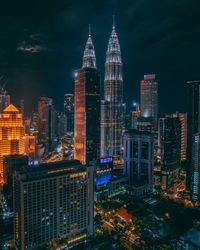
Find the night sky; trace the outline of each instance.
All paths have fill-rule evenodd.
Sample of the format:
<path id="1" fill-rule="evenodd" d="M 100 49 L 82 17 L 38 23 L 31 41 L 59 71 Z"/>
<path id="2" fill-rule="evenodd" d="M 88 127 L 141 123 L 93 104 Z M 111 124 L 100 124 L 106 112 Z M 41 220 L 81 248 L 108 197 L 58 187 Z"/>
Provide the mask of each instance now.
<path id="1" fill-rule="evenodd" d="M 190 80 L 200 80 L 200 0 L 133 0 L 111 1 L 95 0 L 91 1 L 85 0 L 80 1 L 72 0 L 30 0 L 22 1 L 0 0 L 0 73 L 8 82 L 6 87 L 14 103 L 18 104 L 20 98 L 25 100 L 27 112 L 37 108 L 38 97 L 42 95 L 53 97 L 56 108 L 62 110 L 64 92 L 73 91 L 73 71 L 82 66 L 82 56 L 88 34 L 88 24 L 91 23 L 93 40 L 96 52 L 97 64 L 101 74 L 101 82 L 103 86 L 105 53 L 112 26 L 112 15 L 115 14 L 116 28 L 121 46 L 123 64 L 124 86 L 124 101 L 130 106 L 133 100 L 139 101 L 139 82 L 145 73 L 156 73 L 159 84 L 159 90 L 160 112 L 173 112 L 177 110 L 186 111 L 186 98 L 185 81 Z"/>

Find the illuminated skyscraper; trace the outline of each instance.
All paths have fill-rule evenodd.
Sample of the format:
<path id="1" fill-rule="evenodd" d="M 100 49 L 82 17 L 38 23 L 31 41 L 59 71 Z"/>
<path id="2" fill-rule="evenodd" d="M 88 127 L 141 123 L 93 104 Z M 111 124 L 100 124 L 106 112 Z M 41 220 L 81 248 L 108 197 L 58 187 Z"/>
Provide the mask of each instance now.
<path id="1" fill-rule="evenodd" d="M 134 103 L 136 104 L 133 106 L 135 106 L 135 110 L 131 112 L 131 129 L 137 129 L 137 121 L 140 116 L 141 112 L 138 104 Z"/>
<path id="2" fill-rule="evenodd" d="M 177 118 L 180 120 L 181 124 L 181 161 L 185 161 L 186 159 L 187 142 L 187 113 L 181 113 L 177 112 L 174 114 L 172 114 L 172 117 Z"/>
<path id="3" fill-rule="evenodd" d="M 19 111 L 14 105 L 10 104 L 10 105 L 6 107 L 0 115 L 0 184 L 4 183 L 5 179 L 5 177 L 3 169 L 3 156 L 8 155 L 20 154 L 24 154 L 24 129 L 23 124 L 22 115 Z"/>
<path id="4" fill-rule="evenodd" d="M 196 133 L 200 133 L 200 81 L 191 81 L 187 82 L 187 95 L 188 101 L 187 106 L 188 106 L 187 110 L 188 118 L 187 140 L 187 189 L 191 191 L 192 185 L 192 175 L 193 177 L 192 168 L 192 152 L 193 138 Z"/>
<path id="5" fill-rule="evenodd" d="M 100 144 L 100 78 L 99 73 L 96 67 L 96 61 L 94 48 L 92 40 L 90 32 L 86 45 L 83 57 L 83 63 L 82 68 L 75 71 L 75 109 L 74 132 L 74 159 L 80 160 L 82 164 L 86 164 L 90 162 L 99 158 Z"/>
<path id="6" fill-rule="evenodd" d="M 38 107 L 38 142 L 40 143 L 44 143 L 45 146 L 47 151 L 51 149 L 53 138 L 53 125 L 54 121 L 53 116 L 53 102 L 51 98 L 45 97 L 41 97 L 39 98 Z"/>
<path id="7" fill-rule="evenodd" d="M 145 196 L 148 193 L 152 191 L 153 185 L 152 181 L 153 177 L 153 168 L 154 160 L 153 156 L 154 140 L 152 133 L 132 129 L 125 132 L 124 137 L 124 173 L 128 178 L 128 192 L 133 195 L 139 197 Z"/>
<path id="8" fill-rule="evenodd" d="M 180 168 L 181 146 L 181 123 L 179 119 L 178 118 L 164 117 L 165 118 L 160 118 L 159 123 L 159 136 L 158 145 L 160 152 L 161 163 L 162 179 L 162 188 L 164 189 L 168 187 L 169 185 L 173 184 L 175 180 L 179 175 Z"/>
<path id="9" fill-rule="evenodd" d="M 151 117 L 152 118 L 154 130 L 157 131 L 157 127 L 158 111 L 158 83 L 156 82 L 156 78 L 155 74 L 150 74 L 152 75 L 144 75 L 144 79 L 140 81 L 140 92 L 141 112 L 141 116 L 147 118 Z"/>
<path id="10" fill-rule="evenodd" d="M 115 29 L 115 25 L 113 22 L 112 32 L 109 41 L 106 54 L 105 70 L 104 91 L 104 111 L 101 117 L 101 155 L 104 156 L 108 155 L 113 156 L 115 163 L 121 161 L 122 153 L 122 136 L 123 114 L 123 86 L 122 67 L 121 52 L 118 37 Z"/>

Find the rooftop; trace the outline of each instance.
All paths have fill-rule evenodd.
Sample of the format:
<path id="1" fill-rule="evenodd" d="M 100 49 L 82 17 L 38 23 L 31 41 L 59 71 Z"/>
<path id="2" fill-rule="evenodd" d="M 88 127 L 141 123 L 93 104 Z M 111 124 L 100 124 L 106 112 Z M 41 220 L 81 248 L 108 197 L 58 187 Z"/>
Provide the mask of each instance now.
<path id="1" fill-rule="evenodd" d="M 8 105 L 3 111 L 5 113 L 16 113 L 17 112 L 18 114 L 19 110 L 12 104 Z"/>
<path id="2" fill-rule="evenodd" d="M 23 176 L 23 180 L 38 179 L 45 178 L 50 175 L 54 175 L 52 176 L 59 175 L 69 173 L 80 172 L 86 170 L 86 167 L 82 165 L 81 165 L 80 161 L 76 160 L 65 160 L 61 161 L 46 163 L 34 165 L 26 165 L 21 169 L 19 174 L 22 174 Z"/>

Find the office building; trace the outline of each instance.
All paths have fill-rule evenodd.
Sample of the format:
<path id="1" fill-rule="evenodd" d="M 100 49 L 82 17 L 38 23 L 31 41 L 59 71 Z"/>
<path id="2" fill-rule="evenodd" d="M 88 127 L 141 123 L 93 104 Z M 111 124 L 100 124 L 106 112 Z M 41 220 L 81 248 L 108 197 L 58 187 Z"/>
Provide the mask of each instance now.
<path id="1" fill-rule="evenodd" d="M 137 123 L 139 116 L 140 118 L 141 112 L 139 106 L 136 102 L 135 104 L 134 107 L 135 105 L 135 110 L 131 112 L 131 129 L 137 129 Z"/>
<path id="2" fill-rule="evenodd" d="M 179 176 L 180 167 L 181 151 L 181 123 L 179 119 L 177 118 L 165 117 L 159 119 L 159 131 L 158 146 L 160 154 L 161 167 L 162 177 L 162 188 L 165 189 L 169 186 L 172 185 Z"/>
<path id="3" fill-rule="evenodd" d="M 35 166 L 33 165 L 25 166 L 23 170 L 15 172 L 14 177 L 14 241 L 16 249 L 22 250 L 29 249 L 38 249 L 38 247 L 54 241 L 63 239 L 68 245 L 72 239 L 75 244 L 81 235 L 86 237 L 93 235 L 93 199 L 94 201 L 93 192 L 93 167 L 86 168 L 85 166 L 81 165 L 79 161 L 74 160 L 72 161 L 62 161 L 51 163 L 47 163 Z"/>
<path id="4" fill-rule="evenodd" d="M 186 161 L 187 155 L 187 113 L 183 113 L 177 112 L 174 114 L 172 114 L 172 117 L 178 118 L 180 120 L 181 124 L 181 161 Z"/>
<path id="5" fill-rule="evenodd" d="M 187 127 L 187 170 L 186 168 L 187 174 L 187 183 L 186 183 L 188 192 L 189 191 L 191 191 L 192 187 L 192 153 L 193 137 L 196 133 L 200 133 L 200 85 L 200 81 L 188 81 L 187 84 L 187 115 L 188 120 Z"/>
<path id="6" fill-rule="evenodd" d="M 141 116 L 147 118 L 152 117 L 153 119 L 153 125 L 154 131 L 157 131 L 158 111 L 158 83 L 157 83 L 155 74 L 151 74 L 149 75 L 144 75 L 144 79 L 140 81 L 140 94 L 141 112 Z"/>
<path id="7" fill-rule="evenodd" d="M 124 135 L 124 173 L 128 178 L 128 186 L 127 191 L 132 195 L 136 197 L 140 198 L 152 191 L 153 185 L 152 181 L 153 175 L 152 170 L 153 172 L 154 156 L 153 158 L 154 139 L 152 134 L 148 132 L 141 131 L 135 130 L 128 130 Z"/>
<path id="8" fill-rule="evenodd" d="M 52 149 L 54 132 L 54 116 L 53 112 L 54 112 L 53 106 L 53 102 L 51 98 L 45 97 L 41 97 L 39 98 L 38 107 L 38 142 L 44 144 L 47 152 Z"/>
<path id="9" fill-rule="evenodd" d="M 24 154 L 24 131 L 22 114 L 20 112 L 14 105 L 10 104 L 10 105 L 6 107 L 0 115 L 0 182 L 2 185 L 5 181 L 6 177 L 3 168 L 3 157 L 7 155 L 20 154 Z"/>
<path id="10" fill-rule="evenodd" d="M 96 161 L 99 157 L 100 151 L 100 78 L 99 73 L 96 66 L 96 61 L 94 48 L 90 32 L 84 51 L 82 68 L 75 71 L 75 101 L 74 140 L 74 159 L 80 160 L 82 164 L 87 164 L 92 161 Z"/>
<path id="11" fill-rule="evenodd" d="M 112 32 L 108 44 L 106 55 L 105 69 L 104 90 L 104 114 L 102 111 L 101 122 L 101 132 L 102 136 L 101 151 L 101 156 L 112 156 L 115 164 L 121 163 L 122 157 L 122 140 L 123 118 L 123 87 L 122 64 L 121 53 L 120 46 L 117 34 L 115 29 L 115 25 L 113 22 Z"/>

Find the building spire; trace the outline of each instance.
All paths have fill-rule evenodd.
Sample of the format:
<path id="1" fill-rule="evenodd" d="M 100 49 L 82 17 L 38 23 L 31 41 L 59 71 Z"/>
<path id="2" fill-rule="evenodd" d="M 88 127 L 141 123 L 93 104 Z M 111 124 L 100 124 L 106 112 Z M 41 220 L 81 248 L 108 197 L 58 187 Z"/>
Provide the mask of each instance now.
<path id="1" fill-rule="evenodd" d="M 113 24 L 112 29 L 115 29 L 115 15 L 113 15 Z"/>
<path id="2" fill-rule="evenodd" d="M 94 47 L 91 36 L 91 26 L 89 23 L 89 33 L 85 48 L 83 57 L 83 61 L 82 68 L 96 68 L 96 60 Z"/>
<path id="3" fill-rule="evenodd" d="M 106 58 L 106 63 L 113 63 L 113 62 L 121 64 L 122 63 L 121 58 L 121 53 L 120 46 L 117 34 L 115 28 L 115 17 L 113 14 L 113 22 L 112 31 L 110 36 L 108 45 L 107 49 Z M 121 74 L 118 76 L 122 78 L 122 75 Z M 107 77 L 106 75 L 105 77 Z"/>
<path id="4" fill-rule="evenodd" d="M 91 24 L 89 24 L 89 37 L 91 37 Z"/>

